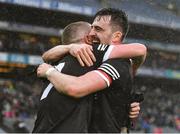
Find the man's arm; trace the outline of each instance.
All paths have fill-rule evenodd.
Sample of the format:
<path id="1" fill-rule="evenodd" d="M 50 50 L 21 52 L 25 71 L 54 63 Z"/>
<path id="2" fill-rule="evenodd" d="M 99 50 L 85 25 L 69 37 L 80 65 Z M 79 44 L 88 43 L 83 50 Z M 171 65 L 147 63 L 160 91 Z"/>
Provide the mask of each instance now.
<path id="1" fill-rule="evenodd" d="M 124 70 L 129 70 L 125 62 L 121 62 L 117 59 L 105 61 L 97 70 L 91 71 L 83 75 L 76 77 L 78 76 L 73 76 L 64 74 L 57 71 L 55 68 L 48 64 L 44 63 L 39 66 L 37 70 L 37 75 L 40 77 L 46 77 L 54 86 L 58 91 L 73 97 L 82 97 L 92 93 L 103 89 L 110 85 L 112 81 L 116 82 L 118 85 L 122 83 L 121 82 L 119 82 L 119 80 L 130 78 L 125 74 Z M 117 80 L 118 80 L 118 82 L 116 81 Z"/>
<path id="2" fill-rule="evenodd" d="M 56 61 L 62 58 L 65 54 L 69 53 L 78 59 L 78 60 L 83 67 L 86 63 L 86 65 L 91 66 L 92 65 L 92 61 L 96 61 L 96 60 L 92 52 L 92 46 L 85 44 L 72 44 L 68 45 L 59 45 L 49 50 L 42 55 L 43 60 L 46 62 L 52 61 Z M 110 54 L 108 58 L 132 58 L 133 60 L 133 66 L 135 66 L 134 69 L 135 70 L 143 63 L 146 56 L 146 50 L 147 52 L 146 46 L 142 45 L 144 44 L 134 43 L 130 43 L 132 44 L 125 44 L 117 45 L 113 45 L 113 49 L 112 50 L 109 54 Z"/>
<path id="3" fill-rule="evenodd" d="M 111 44 L 107 53 L 104 58 L 105 58 L 104 61 L 108 59 L 117 58 L 131 58 L 132 60 L 132 65 L 134 74 L 141 64 L 142 65 L 144 62 L 146 57 L 147 49 L 145 45 L 138 43 L 133 43 L 129 44 L 113 45 L 112 46 Z M 86 50 L 87 51 L 93 51 L 88 49 L 85 45 L 81 45 L 81 47 L 77 46 L 74 47 L 70 49 L 70 53 L 80 61 L 81 61 L 80 64 L 84 66 L 83 61 L 85 61 L 87 58 L 88 57 L 88 59 L 92 59 L 92 54 L 88 56 Z M 84 63 L 87 64 L 87 62 Z"/>
<path id="4" fill-rule="evenodd" d="M 134 76 L 137 70 L 144 62 L 146 58 L 147 50 L 146 46 L 142 44 L 138 43 L 133 43 L 131 44 L 115 45 L 113 47 L 112 51 L 109 56 L 109 59 L 114 58 L 131 58 L 132 60 L 132 64 L 133 72 Z"/>
<path id="5" fill-rule="evenodd" d="M 146 56 L 146 53 L 147 49 L 145 45 L 138 43 L 132 43 L 130 44 L 114 45 L 112 45 L 113 47 L 111 52 L 109 56 L 109 58 L 133 58 L 141 56 L 144 57 Z"/>
<path id="6" fill-rule="evenodd" d="M 42 58 L 44 62 L 55 62 L 59 60 L 64 57 L 65 54 L 69 53 L 69 51 L 71 47 L 71 45 L 59 45 L 57 46 L 56 46 L 50 49 L 44 53 L 43 52 Z"/>
<path id="7" fill-rule="evenodd" d="M 91 45 L 83 44 L 70 44 L 68 45 L 60 45 L 56 46 L 45 52 L 42 56 L 42 58 L 44 62 L 55 62 L 61 59 L 67 54 L 69 53 L 74 56 L 76 55 L 77 60 L 78 60 L 81 65 L 81 66 L 85 66 L 85 64 L 88 66 L 92 66 L 93 64 L 93 60 L 95 63 L 96 59 L 93 53 L 92 52 L 92 47 Z M 80 56 L 83 55 L 83 57 Z M 80 50 L 82 51 L 79 51 Z"/>
<path id="8" fill-rule="evenodd" d="M 96 92 L 103 89 L 107 87 L 108 83 L 107 85 L 108 82 L 111 83 L 111 79 L 109 78 L 107 74 L 103 74 L 106 79 L 105 81 L 97 72 L 93 71 L 87 73 L 79 77 L 67 75 L 59 72 L 49 64 L 44 63 L 40 65 L 37 70 L 37 76 L 40 77 L 46 77 L 53 85 L 58 91 L 70 96 L 77 98 L 79 98 L 87 95 L 91 93 Z"/>

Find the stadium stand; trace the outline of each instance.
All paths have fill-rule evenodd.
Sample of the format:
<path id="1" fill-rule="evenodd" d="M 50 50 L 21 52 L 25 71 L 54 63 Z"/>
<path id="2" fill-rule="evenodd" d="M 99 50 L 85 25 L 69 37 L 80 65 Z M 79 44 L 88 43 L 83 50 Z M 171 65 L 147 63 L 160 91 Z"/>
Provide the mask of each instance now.
<path id="1" fill-rule="evenodd" d="M 130 29 L 125 42 L 140 42 L 144 44 L 148 47 L 148 52 L 147 59 L 144 64 L 139 70 L 136 78 L 135 79 L 135 85 L 134 89 L 139 92 L 143 92 L 145 96 L 145 99 L 141 106 L 141 114 L 131 132 L 155 132 L 164 133 L 180 132 L 180 115 L 179 98 L 180 94 L 178 90 L 180 86 L 180 37 L 179 39 L 180 31 L 180 5 L 179 0 L 158 0 L 154 1 L 134 0 L 91 0 L 91 3 L 86 0 L 43 0 L 45 1 L 37 0 L 0 0 L 0 86 L 0 132 L 31 132 L 33 125 L 38 104 L 38 96 L 42 87 L 43 82 L 35 77 L 37 76 L 32 72 L 35 67 L 42 62 L 40 55 L 45 51 L 54 46 L 61 43 L 60 37 L 63 27 L 72 22 L 82 20 L 90 22 L 92 21 L 92 17 L 99 8 L 111 6 L 122 9 L 127 12 L 130 22 Z"/>
<path id="2" fill-rule="evenodd" d="M 155 133 L 157 129 L 157 128 L 163 132 L 164 133 L 180 132 L 179 131 L 179 127 L 180 109 L 179 104 L 179 100 L 178 98 L 180 94 L 178 90 L 173 88 L 173 90 L 169 88 L 165 90 L 160 86 L 154 86 L 156 85 L 151 86 L 143 85 L 141 83 L 141 86 L 137 88 L 141 92 L 143 92 L 145 96 L 145 100 L 142 104 L 142 109 L 140 117 L 138 119 L 135 129 L 137 131 L 145 132 L 150 133 Z"/>

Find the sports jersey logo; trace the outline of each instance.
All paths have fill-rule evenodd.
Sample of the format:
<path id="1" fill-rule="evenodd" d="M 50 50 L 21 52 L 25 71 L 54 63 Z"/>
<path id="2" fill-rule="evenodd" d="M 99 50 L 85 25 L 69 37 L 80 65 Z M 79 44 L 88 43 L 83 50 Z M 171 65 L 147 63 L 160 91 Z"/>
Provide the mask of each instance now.
<path id="1" fill-rule="evenodd" d="M 105 51 L 105 50 L 108 45 L 102 44 L 101 44 L 98 46 L 98 50 L 101 51 Z"/>

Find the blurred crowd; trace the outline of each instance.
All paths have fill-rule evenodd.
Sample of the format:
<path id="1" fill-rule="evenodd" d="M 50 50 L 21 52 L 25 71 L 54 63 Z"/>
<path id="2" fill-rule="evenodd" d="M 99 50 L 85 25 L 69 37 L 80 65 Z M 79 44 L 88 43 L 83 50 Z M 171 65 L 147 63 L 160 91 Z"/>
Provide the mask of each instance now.
<path id="1" fill-rule="evenodd" d="M 21 81 L 15 82 L 9 81 L 5 81 L 7 82 L 2 82 L 0 85 L 0 126 L 5 126 L 14 132 L 29 132 L 27 124 L 26 125 L 25 120 L 32 119 L 34 118 L 37 108 L 38 104 L 39 93 L 34 91 L 36 90 L 40 91 L 38 89 L 34 89 L 35 87 L 29 85 Z M 7 122 L 10 121 L 10 123 Z"/>
<path id="2" fill-rule="evenodd" d="M 164 89 L 160 87 L 153 88 L 153 87 L 143 85 L 139 88 L 142 93 L 143 91 L 145 99 L 144 101 L 141 105 L 141 113 L 139 118 L 138 119 L 135 129 L 137 130 L 141 130 L 149 133 L 157 131 L 162 132 L 167 132 L 164 130 L 163 129 L 167 127 L 175 130 L 178 132 L 180 132 L 180 102 L 179 98 L 180 94 L 178 91 L 172 91 L 174 90 L 168 91 L 164 91 Z"/>
<path id="3" fill-rule="evenodd" d="M 153 50 L 149 49 L 148 51 L 147 58 L 144 64 L 144 66 L 150 67 L 154 69 L 156 68 L 163 69 L 167 69 L 180 70 L 180 53 L 166 52 L 168 51 Z"/>
<path id="4" fill-rule="evenodd" d="M 44 52 L 52 47 L 56 44 L 56 45 L 60 43 L 60 42 L 59 38 L 55 37 L 37 36 L 32 35 L 28 34 L 20 33 L 1 33 L 1 30 L 0 33 L 0 51 L 10 52 L 14 53 L 29 54 L 36 55 L 40 55 Z"/>

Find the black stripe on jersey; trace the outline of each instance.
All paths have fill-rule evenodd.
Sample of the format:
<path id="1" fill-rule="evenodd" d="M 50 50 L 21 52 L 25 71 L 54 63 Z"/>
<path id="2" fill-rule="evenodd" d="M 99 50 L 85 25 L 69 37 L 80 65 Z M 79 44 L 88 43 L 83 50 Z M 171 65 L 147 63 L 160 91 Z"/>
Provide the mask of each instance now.
<path id="1" fill-rule="evenodd" d="M 113 79 L 114 80 L 118 79 L 120 76 L 120 75 L 116 69 L 111 65 L 107 63 L 103 63 L 98 69 L 102 70 L 111 76 Z"/>
<path id="2" fill-rule="evenodd" d="M 101 44 L 98 46 L 98 50 L 101 51 L 105 51 L 105 50 L 108 45 L 102 44 Z"/>

